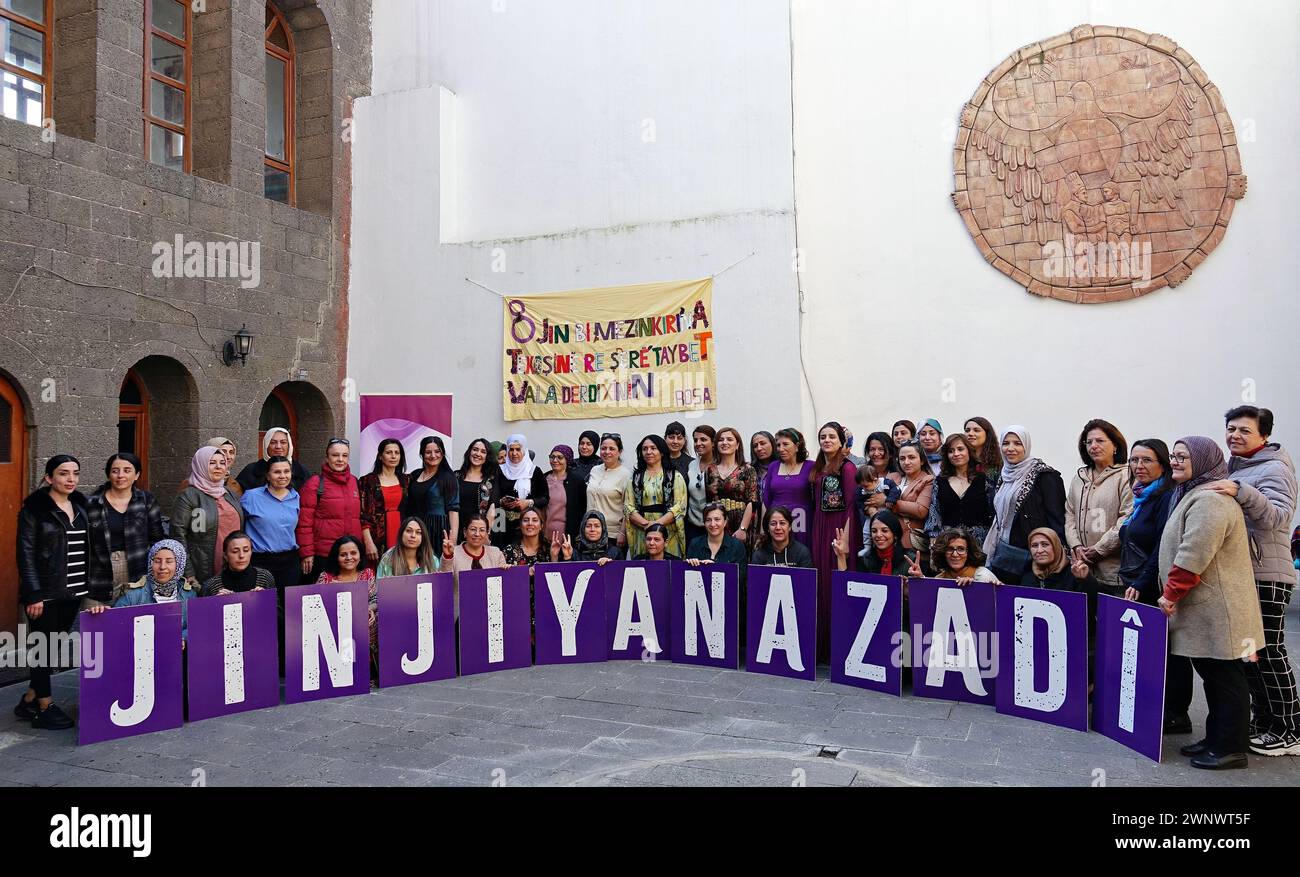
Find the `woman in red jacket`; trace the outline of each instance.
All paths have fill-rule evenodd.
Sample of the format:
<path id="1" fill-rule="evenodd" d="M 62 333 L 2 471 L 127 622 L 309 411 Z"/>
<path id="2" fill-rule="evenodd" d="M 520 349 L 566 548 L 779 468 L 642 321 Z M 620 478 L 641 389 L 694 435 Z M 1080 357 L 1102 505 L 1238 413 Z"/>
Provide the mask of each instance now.
<path id="1" fill-rule="evenodd" d="M 315 575 L 326 570 L 326 560 L 335 541 L 344 535 L 359 539 L 362 532 L 360 517 L 360 494 L 358 482 L 349 470 L 350 443 L 346 439 L 332 438 L 327 445 L 325 462 L 320 472 L 307 480 L 300 493 L 300 512 L 296 532 L 305 583 L 315 580 Z"/>

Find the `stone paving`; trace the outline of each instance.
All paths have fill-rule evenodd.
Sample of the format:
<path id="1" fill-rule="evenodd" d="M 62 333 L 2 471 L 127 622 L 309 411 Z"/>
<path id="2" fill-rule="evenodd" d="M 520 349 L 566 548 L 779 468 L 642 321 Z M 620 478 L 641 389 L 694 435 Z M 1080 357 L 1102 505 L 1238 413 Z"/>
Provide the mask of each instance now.
<path id="1" fill-rule="evenodd" d="M 830 683 L 822 666 L 816 683 L 667 663 L 632 662 L 540 667 L 373 692 L 363 696 L 291 705 L 188 725 L 176 730 L 78 748 L 74 732 L 36 732 L 8 712 L 23 686 L 0 688 L 0 785 L 122 786 L 207 784 L 213 786 L 304 785 L 455 786 L 806 786 L 989 785 L 1007 786 L 1300 785 L 1300 757 L 1252 757 L 1250 769 L 1218 773 L 1195 770 L 1176 751 L 1193 737 L 1166 738 L 1165 764 L 1156 764 L 1095 733 L 1079 733 L 997 714 L 991 707 L 880 695 Z M 76 675 L 67 673 L 55 678 L 56 699 L 75 716 Z M 1198 686 L 1192 717 L 1198 731 L 1203 728 L 1205 705 Z M 1294 641 L 1298 620 L 1293 610 L 1287 622 Z"/>

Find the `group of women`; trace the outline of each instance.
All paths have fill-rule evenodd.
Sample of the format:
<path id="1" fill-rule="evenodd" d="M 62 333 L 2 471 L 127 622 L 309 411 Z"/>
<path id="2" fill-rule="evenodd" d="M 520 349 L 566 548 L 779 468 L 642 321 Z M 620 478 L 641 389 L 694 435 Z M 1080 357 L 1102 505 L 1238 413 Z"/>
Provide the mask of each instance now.
<path id="1" fill-rule="evenodd" d="M 454 470 L 440 437 L 424 438 L 413 470 L 396 438 L 382 441 L 370 471 L 358 479 L 350 472 L 350 442 L 331 438 L 320 470 L 310 476 L 295 460 L 287 429 L 266 432 L 262 458 L 231 478 L 235 445 L 220 436 L 196 452 L 164 536 L 161 512 L 150 494 L 136 487 L 141 462 L 125 452 L 108 460 L 105 484 L 87 499 L 77 490 L 81 468 L 69 455 L 50 459 L 44 484 L 24 503 L 20 536 L 23 601 L 33 629 L 66 630 L 78 611 L 276 588 L 308 582 L 368 582 L 374 628 L 379 578 L 524 565 L 547 561 L 669 560 L 727 563 L 748 564 L 809 567 L 818 570 L 819 660 L 828 661 L 832 572 L 844 570 L 1010 584 L 1122 596 L 1160 606 L 1171 615 L 1171 731 L 1187 721 L 1192 666 L 1205 678 L 1210 710 L 1206 741 L 1189 748 L 1197 766 L 1241 766 L 1250 731 L 1295 743 L 1294 708 L 1267 704 L 1273 690 L 1259 686 L 1251 720 L 1240 642 L 1266 643 L 1247 544 L 1248 509 L 1228 494 L 1228 466 L 1214 441 L 1193 435 L 1168 446 L 1157 438 L 1128 444 L 1119 429 L 1103 419 L 1086 422 L 1077 441 L 1081 465 L 1067 481 L 1032 452 L 1031 434 L 1022 424 L 998 430 L 977 416 L 946 438 L 937 420 L 905 421 L 868 435 L 861 457 L 852 454 L 853 434 L 835 421 L 817 431 L 814 457 L 798 428 L 754 433 L 747 446 L 737 429 L 695 425 L 688 440 L 682 423 L 640 440 L 629 469 L 619 433 L 583 432 L 575 450 L 560 443 L 540 465 L 521 433 L 501 443 L 475 438 Z M 69 727 L 72 721 L 51 703 L 48 671 L 33 670 L 31 687 L 15 712 L 40 727 Z M 1266 440 L 1273 415 L 1251 408 L 1244 416 Z M 1277 647 L 1289 675 L 1281 633 L 1270 625 L 1269 648 Z"/>

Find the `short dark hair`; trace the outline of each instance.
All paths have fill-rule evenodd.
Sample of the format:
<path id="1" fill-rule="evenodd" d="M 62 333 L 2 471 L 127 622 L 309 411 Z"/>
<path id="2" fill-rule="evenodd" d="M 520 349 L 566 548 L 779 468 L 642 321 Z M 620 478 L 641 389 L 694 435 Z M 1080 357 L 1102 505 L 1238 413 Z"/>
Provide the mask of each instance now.
<path id="1" fill-rule="evenodd" d="M 677 435 L 684 437 L 686 436 L 685 426 L 680 421 L 673 421 L 666 427 L 664 435 L 665 437 Z"/>
<path id="2" fill-rule="evenodd" d="M 1102 419 L 1092 419 L 1085 424 L 1079 436 L 1078 443 L 1078 450 L 1084 466 L 1090 468 L 1093 464 L 1087 452 L 1087 434 L 1094 429 L 1100 429 L 1116 447 L 1111 465 L 1117 465 L 1128 459 L 1128 446 L 1127 441 L 1119 429 L 1109 422 Z"/>
<path id="3" fill-rule="evenodd" d="M 1267 438 L 1272 435 L 1274 424 L 1274 416 L 1270 409 L 1250 405 L 1242 405 L 1229 410 L 1225 415 L 1225 425 L 1232 420 L 1244 417 L 1248 417 L 1256 420 L 1262 437 Z"/>
<path id="4" fill-rule="evenodd" d="M 267 459 L 267 472 L 274 465 L 280 463 L 288 464 L 292 467 L 292 462 L 288 457 L 276 455 Z"/>

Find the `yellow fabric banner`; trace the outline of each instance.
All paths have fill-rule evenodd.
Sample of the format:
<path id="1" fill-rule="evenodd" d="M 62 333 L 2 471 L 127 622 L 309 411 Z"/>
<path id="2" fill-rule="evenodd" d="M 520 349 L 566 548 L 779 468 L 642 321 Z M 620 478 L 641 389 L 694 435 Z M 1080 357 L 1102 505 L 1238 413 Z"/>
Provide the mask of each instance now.
<path id="1" fill-rule="evenodd" d="M 504 305 L 503 403 L 505 420 L 588 419 L 711 409 L 718 407 L 713 337 L 712 278 L 680 282 L 655 283 L 506 298 Z"/>

